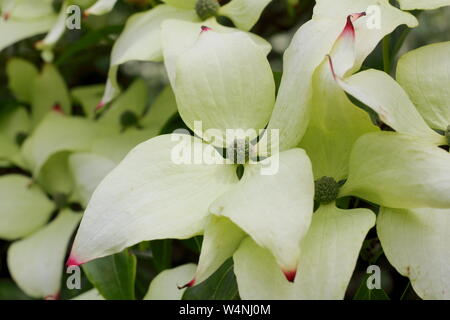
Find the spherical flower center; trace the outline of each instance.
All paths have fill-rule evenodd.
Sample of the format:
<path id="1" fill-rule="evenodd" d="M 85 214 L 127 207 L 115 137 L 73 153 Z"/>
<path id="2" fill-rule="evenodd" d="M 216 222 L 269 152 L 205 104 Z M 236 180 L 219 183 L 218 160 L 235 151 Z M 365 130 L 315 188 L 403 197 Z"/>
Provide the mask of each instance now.
<path id="1" fill-rule="evenodd" d="M 315 200 L 321 204 L 326 204 L 331 202 L 337 199 L 338 194 L 340 186 L 338 182 L 334 178 L 325 176 L 315 181 Z"/>
<path id="2" fill-rule="evenodd" d="M 218 0 L 197 0 L 195 8 L 197 15 L 201 18 L 199 19 L 205 20 L 216 15 L 220 7 Z"/>
<path id="3" fill-rule="evenodd" d="M 127 110 L 122 113 L 120 117 L 120 122 L 123 128 L 135 127 L 138 126 L 138 121 L 139 123 L 138 117 L 134 112 Z"/>

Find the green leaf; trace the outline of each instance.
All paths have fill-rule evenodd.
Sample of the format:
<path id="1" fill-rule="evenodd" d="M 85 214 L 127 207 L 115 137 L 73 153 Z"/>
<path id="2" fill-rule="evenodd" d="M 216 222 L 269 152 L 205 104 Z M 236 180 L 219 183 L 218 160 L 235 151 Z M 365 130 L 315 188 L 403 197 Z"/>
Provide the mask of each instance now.
<path id="1" fill-rule="evenodd" d="M 84 265 L 83 266 L 83 270 L 86 274 L 89 280 L 104 298 L 112 300 L 135 300 L 135 294 L 134 290 L 136 271 L 136 257 L 126 251 L 120 253 L 95 260 Z"/>
<path id="2" fill-rule="evenodd" d="M 182 300 L 233 300 L 238 299 L 238 289 L 236 279 L 233 270 L 233 263 L 232 259 L 228 259 L 211 277 L 199 285 L 191 288 L 187 289 L 183 296 Z"/>
<path id="3" fill-rule="evenodd" d="M 153 261 L 154 265 L 158 272 L 160 272 L 171 267 L 172 251 L 172 240 L 169 239 L 165 240 L 156 240 L 151 242 L 151 247 L 153 255 Z"/>
<path id="4" fill-rule="evenodd" d="M 59 66 L 68 62 L 75 56 L 93 46 L 105 41 L 109 41 L 110 37 L 118 34 L 122 31 L 122 26 L 112 25 L 114 26 L 108 26 L 97 30 L 93 30 L 88 33 L 67 47 L 57 60 L 56 59 L 55 65 Z M 97 103 L 100 101 L 98 99 Z"/>
<path id="5" fill-rule="evenodd" d="M 0 279 L 0 300 L 31 300 L 31 298 L 26 295 L 18 286 L 8 279 Z"/>
<path id="6" fill-rule="evenodd" d="M 181 243 L 190 250 L 194 252 L 195 253 L 199 254 L 201 251 L 203 239 L 203 236 L 197 236 L 189 239 L 183 240 L 182 239 Z"/>
<path id="7" fill-rule="evenodd" d="M 370 275 L 365 275 L 356 293 L 353 298 L 353 300 L 390 300 L 390 299 L 386 292 L 382 289 L 369 289 L 367 285 L 367 280 Z"/>

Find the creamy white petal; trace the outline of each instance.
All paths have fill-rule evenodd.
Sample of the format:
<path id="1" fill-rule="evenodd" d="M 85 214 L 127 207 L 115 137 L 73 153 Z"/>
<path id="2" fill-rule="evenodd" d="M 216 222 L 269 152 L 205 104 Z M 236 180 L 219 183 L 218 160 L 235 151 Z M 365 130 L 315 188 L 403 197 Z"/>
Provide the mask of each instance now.
<path id="1" fill-rule="evenodd" d="M 431 129 L 429 127 L 412 103 L 406 93 L 395 80 L 385 73 L 380 71 L 371 69 L 372 70 L 363 71 L 343 80 L 338 80 L 341 87 L 348 93 L 365 104 L 376 112 L 382 121 L 400 133 L 404 133 L 420 137 L 428 140 L 433 143 L 439 144 L 443 141 L 443 137 L 439 135 Z"/>
<path id="2" fill-rule="evenodd" d="M 242 240 L 246 237 L 245 233 L 227 218 L 213 215 L 211 215 L 204 231 L 201 252 L 196 273 L 193 282 L 196 285 L 205 280 L 215 272 L 227 259 L 231 257 L 238 247 Z"/>
<path id="3" fill-rule="evenodd" d="M 223 6 L 219 10 L 219 14 L 225 16 L 229 17 L 237 28 L 248 31 L 253 27 L 261 16 L 262 12 L 271 0 L 232 0 L 232 1 Z"/>
<path id="4" fill-rule="evenodd" d="M 387 0 L 344 0 L 340 1 L 332 0 L 319 0 L 316 5 L 312 19 L 306 23 L 298 30 L 284 56 L 283 76 L 272 117 L 268 129 L 279 129 L 280 143 L 279 149 L 284 150 L 298 145 L 307 127 L 312 106 L 312 75 L 317 66 L 322 62 L 326 54 L 330 53 L 333 45 L 346 24 L 347 17 L 351 14 L 368 11 L 369 16 L 359 19 L 354 25 L 356 37 L 355 42 L 355 61 L 350 73 L 359 69 L 365 59 L 385 35 L 391 33 L 398 25 L 407 24 L 412 27 L 417 25 L 417 21 L 412 15 L 401 11 L 389 4 Z M 381 22 L 379 26 L 373 24 L 375 17 L 374 12 L 380 9 Z"/>
<path id="5" fill-rule="evenodd" d="M 244 174 L 238 185 L 218 199 L 212 204 L 210 209 L 212 213 L 230 218 L 234 223 L 247 233 L 260 245 L 268 249 L 275 257 L 280 267 L 290 281 L 295 275 L 299 261 L 300 249 L 300 243 L 306 234 L 310 224 L 313 210 L 314 184 L 310 162 L 303 149 L 292 149 L 267 159 L 258 164 L 246 165 Z M 270 174 L 263 175 L 262 167 L 271 163 L 276 166 Z"/>
<path id="6" fill-rule="evenodd" d="M 217 145 L 224 146 L 233 141 L 224 141 L 227 130 L 241 130 L 252 139 L 258 135 L 257 130 L 265 127 L 270 117 L 275 97 L 275 85 L 272 72 L 267 58 L 260 48 L 243 32 L 223 33 L 212 30 L 204 30 L 199 36 L 193 47 L 179 57 L 177 64 L 174 90 L 177 101 L 179 112 L 185 123 L 198 135 Z M 219 130 L 222 136 L 212 138 L 208 130 Z M 201 121 L 202 131 L 194 124 Z M 245 51 L 245 56 L 241 53 Z"/>
<path id="7" fill-rule="evenodd" d="M 448 89 L 450 86 L 450 63 L 449 59 L 450 53 L 450 42 L 443 42 L 430 45 L 411 51 L 401 57 L 398 63 L 397 70 L 397 79 L 400 84 L 405 90 L 419 111 L 430 126 L 435 129 L 446 130 L 450 123 L 450 92 Z"/>
<path id="8" fill-rule="evenodd" d="M 44 192 L 27 177 L 14 174 L 9 175 L 0 176 L 0 238 L 8 240 L 14 240 L 28 235 L 35 231 L 45 224 L 50 217 L 52 212 L 55 208 L 54 204 L 48 199 Z"/>
<path id="9" fill-rule="evenodd" d="M 377 220 L 377 230 L 384 251 L 390 263 L 404 276 L 409 278 L 416 293 L 423 299 L 440 299 L 450 300 L 450 253 L 448 249 L 448 243 L 450 243 L 450 209 L 442 210 L 426 208 L 413 210 L 382 208 Z"/>
<path id="10" fill-rule="evenodd" d="M 312 223 L 307 235 L 301 244 L 301 255 L 295 283 L 288 283 L 280 272 L 273 256 L 266 250 L 260 247 L 249 238 L 245 240 L 234 256 L 234 271 L 237 278 L 240 296 L 244 299 L 300 299 L 304 300 L 343 299 L 352 274 L 364 239 L 368 231 L 375 223 L 375 217 L 374 213 L 366 209 L 343 210 L 336 208 L 333 204 L 322 206 L 314 213 Z"/>
<path id="11" fill-rule="evenodd" d="M 73 232 L 77 226 L 82 214 L 66 210 L 61 212 L 57 218 L 45 227 L 25 239 L 16 242 L 11 245 L 8 250 L 8 268 L 14 280 L 25 293 L 31 297 L 53 299 L 57 298 L 60 290 L 61 280 L 64 267 L 64 259 L 66 255 L 66 251 Z"/>
<path id="12" fill-rule="evenodd" d="M 350 159 L 348 180 L 340 190 L 340 195 L 354 195 L 384 206 L 396 208 L 419 208 L 423 207 L 444 208 L 450 208 L 450 153 L 415 137 L 391 132 L 369 133 L 360 138 L 354 145 Z"/>
<path id="13" fill-rule="evenodd" d="M 191 280 L 194 275 L 196 268 L 196 264 L 186 264 L 175 268 L 163 271 L 155 277 L 152 281 L 150 285 L 147 293 L 144 298 L 144 300 L 181 300 L 181 299 L 186 288 L 178 289 L 183 285 Z"/>
<path id="14" fill-rule="evenodd" d="M 70 263 L 75 264 L 84 263 L 93 259 L 115 253 L 141 241 L 170 238 L 189 238 L 203 231 L 210 203 L 236 183 L 237 179 L 234 166 L 229 165 L 183 164 L 177 156 L 181 152 L 189 153 L 199 149 L 209 147 L 198 139 L 185 135 L 164 135 L 149 140 L 134 148 L 128 155 L 101 183 L 93 195 L 85 213 L 73 246 Z"/>

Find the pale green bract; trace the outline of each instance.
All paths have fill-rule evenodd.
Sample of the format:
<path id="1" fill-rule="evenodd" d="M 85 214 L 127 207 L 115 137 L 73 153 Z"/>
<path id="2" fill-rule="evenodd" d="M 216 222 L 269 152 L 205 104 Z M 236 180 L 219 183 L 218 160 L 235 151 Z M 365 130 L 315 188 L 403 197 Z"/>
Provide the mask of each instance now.
<path id="1" fill-rule="evenodd" d="M 24 107 L 19 106 L 2 111 L 0 123 L 0 137 L 1 149 L 0 160 L 19 164 L 20 152 L 24 155 L 26 165 L 20 162 L 21 167 L 32 171 L 33 179 L 15 174 L 8 174 L 0 177 L 0 194 L 2 205 L 0 224 L 0 238 L 7 240 L 19 240 L 12 244 L 8 253 L 9 269 L 19 287 L 32 297 L 52 299 L 58 298 L 63 268 L 63 262 L 69 240 L 81 217 L 79 213 L 68 213 L 67 208 L 61 211 L 57 219 L 45 225 L 55 211 L 68 204 L 56 200 L 77 202 L 86 204 L 95 188 L 108 172 L 112 170 L 135 145 L 159 133 L 163 126 L 173 115 L 176 110 L 175 99 L 170 89 L 166 90 L 151 107 L 149 113 L 144 113 L 147 100 L 146 86 L 139 81 L 133 84 L 117 102 L 116 106 L 104 114 L 100 121 L 65 115 L 71 111 L 71 102 L 64 82 L 54 66 L 46 65 L 41 75 L 34 66 L 20 59 L 12 59 L 8 64 L 9 86 L 14 94 L 22 101 L 31 103 L 31 116 Z M 138 114 L 141 130 L 134 128 L 120 128 L 121 114 L 126 111 L 130 111 L 129 107 Z M 30 134 L 20 151 L 16 141 L 18 134 Z M 59 97 L 63 96 L 65 101 L 63 107 L 53 108 Z M 81 296 L 80 300 L 98 296 L 98 292 L 90 296 Z M 89 103 L 90 88 L 85 88 L 89 93 L 86 103 Z M 29 79 L 25 79 L 23 72 L 28 72 Z M 35 116 L 35 124 L 30 120 Z M 55 93 L 51 88 L 57 88 Z"/>
<path id="2" fill-rule="evenodd" d="M 259 47 L 255 45 L 247 35 L 241 32 L 227 33 L 219 33 L 211 30 L 201 33 L 193 47 L 185 52 L 180 56 L 176 65 L 176 78 L 174 88 L 175 95 L 177 99 L 179 112 L 185 123 L 199 136 L 217 146 L 225 147 L 226 130 L 235 130 L 240 129 L 246 132 L 250 129 L 256 130 L 250 139 L 256 138 L 256 134 L 265 127 L 270 117 L 275 98 L 275 86 L 270 66 L 264 53 Z M 195 124 L 198 120 L 202 120 L 202 130 L 216 129 L 222 131 L 222 136 L 211 141 L 212 137 L 196 131 Z M 241 55 L 242 50 L 246 51 L 246 55 Z M 217 141 L 220 137 L 222 141 Z"/>
<path id="3" fill-rule="evenodd" d="M 364 209 L 345 210 L 337 209 L 334 204 L 321 207 L 313 214 L 311 226 L 301 244 L 300 262 L 298 266 L 297 276 L 294 283 L 287 282 L 278 271 L 274 258 L 269 251 L 258 246 L 252 239 L 248 238 L 244 241 L 233 257 L 235 264 L 234 270 L 236 275 L 241 298 L 253 300 L 290 299 L 320 300 L 325 299 L 343 299 L 346 289 L 354 268 L 363 241 L 368 231 L 375 224 L 375 216 L 370 210 Z"/>
<path id="4" fill-rule="evenodd" d="M 447 245 L 450 239 L 450 210 L 424 208 L 411 210 L 403 209 L 382 208 L 377 220 L 377 231 L 385 253 L 391 264 L 396 267 L 397 271 L 404 276 L 409 277 L 413 287 L 419 296 L 425 299 L 450 299 L 450 278 L 447 267 L 450 263 L 450 257 Z"/>
<path id="5" fill-rule="evenodd" d="M 358 70 L 367 56 L 384 36 L 390 33 L 399 25 L 406 24 L 411 27 L 417 26 L 417 21 L 413 16 L 390 5 L 387 0 L 362 0 L 358 1 L 350 0 L 337 1 L 333 0 L 321 0 L 315 5 L 313 19 L 306 23 L 298 30 L 284 56 L 284 72 L 272 117 L 268 129 L 280 129 L 280 150 L 296 146 L 301 140 L 307 127 L 312 107 L 312 76 L 315 70 L 331 50 L 333 45 L 346 23 L 347 15 L 366 11 L 370 6 L 377 5 L 381 12 L 382 21 L 380 28 L 370 27 L 374 17 L 367 17 L 359 19 L 354 26 L 357 35 L 355 45 L 355 60 L 351 71 Z"/>
<path id="6" fill-rule="evenodd" d="M 60 281 L 63 271 L 62 267 L 66 253 L 66 249 L 73 232 L 77 226 L 82 214 L 72 212 L 68 210 L 63 210 L 55 220 L 29 237 L 14 243 L 8 248 L 8 267 L 13 278 L 28 295 L 36 298 L 57 299 L 60 291 Z"/>
<path id="7" fill-rule="evenodd" d="M 450 51 L 450 44 L 446 42 L 426 46 L 405 54 L 398 63 L 397 77 L 403 89 L 389 77 L 376 71 L 368 71 L 349 81 L 343 87 L 378 113 L 380 117 L 401 133 L 375 133 L 361 137 L 355 145 L 351 155 L 349 179 L 341 191 L 341 195 L 352 194 L 383 205 L 378 219 L 377 228 L 379 237 L 389 262 L 403 275 L 409 277 L 412 285 L 419 296 L 424 299 L 449 299 L 448 288 L 450 280 L 446 272 L 449 258 L 446 250 L 442 249 L 442 244 L 449 238 L 448 226 L 448 216 L 450 184 L 450 153 L 438 146 L 448 144 L 446 137 L 437 134 L 427 126 L 444 132 L 450 123 L 449 112 L 450 108 L 447 89 L 450 85 L 449 70 L 447 61 Z M 380 90 L 370 90 L 370 86 L 384 89 Z"/>
<path id="8" fill-rule="evenodd" d="M 108 103 L 116 97 L 119 91 L 119 85 L 116 80 L 119 65 L 132 60 L 149 61 L 160 61 L 163 59 L 162 46 L 162 40 L 166 37 L 161 37 L 161 26 L 163 22 L 170 20 L 197 22 L 201 21 L 195 11 L 195 5 L 196 1 L 174 1 L 165 1 L 166 4 L 159 5 L 145 12 L 135 14 L 128 19 L 124 30 L 114 45 L 111 55 L 111 61 L 109 74 L 105 92 L 100 104 L 102 106 Z M 219 10 L 219 14 L 227 16 L 235 22 L 238 28 L 247 31 L 257 22 L 262 11 L 271 0 L 262 0 L 258 1 L 255 7 L 255 0 L 233 0 Z M 204 22 L 216 23 L 214 17 Z M 176 32 L 176 30 L 172 30 L 169 32 Z"/>
<path id="9" fill-rule="evenodd" d="M 400 59 L 397 75 L 409 95 L 390 77 L 378 71 L 365 71 L 341 82 L 342 87 L 355 97 L 364 102 L 380 115 L 381 119 L 390 125 L 401 134 L 380 133 L 361 138 L 363 140 L 356 144 L 352 154 L 349 180 L 342 190 L 342 194 L 353 194 L 376 202 L 383 206 L 398 208 L 419 208 L 423 207 L 450 208 L 448 189 L 450 185 L 449 170 L 450 154 L 438 146 L 447 144 L 447 139 L 429 128 L 419 112 L 422 112 L 426 119 L 435 129 L 446 130 L 450 120 L 447 116 L 449 107 L 447 97 L 448 93 L 439 87 L 449 87 L 449 70 L 446 66 L 429 70 L 430 65 L 444 62 L 434 59 L 436 55 L 442 57 L 450 52 L 450 43 L 443 43 L 428 46 L 409 53 Z M 376 145 L 384 149 L 385 153 L 369 151 Z M 436 80 L 430 80 L 429 76 L 424 74 L 431 70 Z M 422 91 L 418 88 L 428 85 L 428 91 Z M 383 90 L 374 90 L 370 87 L 383 88 Z M 423 71 L 417 71 L 423 64 Z M 386 188 L 390 188 L 391 192 L 386 192 Z M 371 143 L 365 146 L 364 141 Z M 418 112 L 413 103 L 418 106 Z M 434 81 L 440 81 L 439 85 Z M 409 76 L 408 81 L 404 80 Z"/>
<path id="10" fill-rule="evenodd" d="M 1 219 L 0 228 L 0 239 L 13 240 L 29 235 L 44 225 L 50 217 L 55 207 L 38 186 L 34 185 L 32 180 L 27 177 L 19 175 L 6 175 L 0 177 L 0 198 L 2 205 L 0 209 L 0 215 Z"/>
<path id="11" fill-rule="evenodd" d="M 444 42 L 425 46 L 409 52 L 401 57 L 398 63 L 397 70 L 397 80 L 404 89 L 414 103 L 417 109 L 431 128 L 445 131 L 450 123 L 450 93 L 448 89 L 450 85 L 450 63 L 449 59 L 450 53 L 450 42 Z"/>
<path id="12" fill-rule="evenodd" d="M 145 295 L 144 300 L 181 300 L 182 297 L 186 288 L 180 289 L 183 285 L 191 280 L 195 273 L 196 269 L 196 264 L 186 264 L 169 270 L 166 270 L 160 273 L 154 278 L 150 284 L 148 291 Z"/>

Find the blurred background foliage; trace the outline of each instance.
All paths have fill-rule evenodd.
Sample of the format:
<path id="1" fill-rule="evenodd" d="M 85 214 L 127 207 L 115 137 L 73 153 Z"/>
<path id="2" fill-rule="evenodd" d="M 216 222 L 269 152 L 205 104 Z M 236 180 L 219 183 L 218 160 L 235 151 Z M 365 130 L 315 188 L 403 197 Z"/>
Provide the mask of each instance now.
<path id="1" fill-rule="evenodd" d="M 148 9 L 160 3 L 160 0 L 120 0 L 112 12 L 103 16 L 94 16 L 83 19 L 81 30 L 74 30 L 67 32 L 55 48 L 55 65 L 60 71 L 68 85 L 69 89 L 96 84 L 103 85 L 106 81 L 109 64 L 109 57 L 113 43 L 122 30 L 127 19 L 131 14 Z M 110 267 L 109 259 L 115 259 L 124 264 L 137 263 L 136 275 L 122 275 L 133 278 L 128 280 L 135 282 L 135 288 L 130 289 L 127 296 L 115 295 L 115 288 L 109 288 L 104 292 L 110 292 L 110 298 L 122 299 L 129 298 L 142 299 L 147 291 L 150 281 L 157 273 L 175 266 L 191 262 L 196 263 L 201 245 L 201 237 L 187 240 L 166 240 L 147 242 L 137 245 L 129 250 L 137 258 L 134 262 L 120 255 L 104 258 L 95 265 L 85 266 L 81 291 L 62 289 L 61 298 L 69 299 L 92 288 L 96 275 L 107 274 Z M 371 230 L 364 243 L 353 278 L 348 288 L 346 299 L 418 299 L 411 287 L 407 279 L 398 274 L 390 265 L 383 254 L 375 230 Z M 394 73 L 397 58 L 403 53 L 415 48 L 431 43 L 448 40 L 450 15 L 450 7 L 438 10 L 423 12 L 412 12 L 419 18 L 420 24 L 418 28 L 410 30 L 403 26 L 397 29 L 386 41 L 390 64 L 387 71 L 383 55 L 383 47 L 381 43 L 365 62 L 363 68 L 374 68 Z M 270 41 L 273 47 L 269 57 L 275 75 L 279 78 L 282 68 L 282 55 L 299 26 L 311 18 L 315 0 L 273 0 L 265 10 L 261 18 L 252 31 Z M 129 62 L 121 67 L 119 74 L 119 83 L 124 88 L 129 87 L 135 78 L 144 79 L 148 92 L 147 107 L 151 106 L 160 92 L 169 83 L 162 63 L 138 62 Z M 11 105 L 19 103 L 7 87 L 6 62 L 13 57 L 18 57 L 28 60 L 41 69 L 44 63 L 34 45 L 43 36 L 37 36 L 15 44 L 0 52 L 0 111 Z M 238 299 L 238 292 L 232 269 L 232 261 L 227 261 L 212 277 L 203 284 L 187 290 L 183 296 L 187 299 Z M 11 280 L 6 264 L 6 252 L 10 242 L 0 241 L 0 299 L 24 299 L 28 298 Z M 368 293 L 364 286 L 367 266 L 376 262 L 381 267 L 383 292 Z M 354 198 L 340 199 L 340 206 L 347 208 L 364 207 L 377 211 L 375 206 Z M 164 125 L 163 133 L 168 133 L 184 125 L 177 115 Z M 0 168 L 0 175 L 15 172 L 28 174 L 17 168 Z M 84 113 L 76 101 L 72 108 L 72 113 Z M 94 96 L 99 102 L 103 91 L 101 85 Z M 221 18 L 222 24 L 229 25 L 230 21 Z M 109 279 L 99 279 L 104 283 Z"/>

